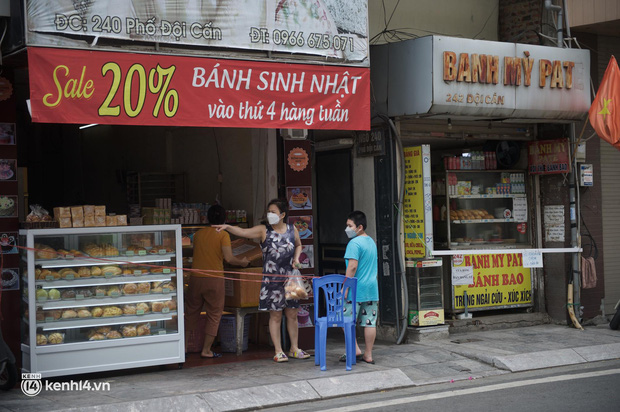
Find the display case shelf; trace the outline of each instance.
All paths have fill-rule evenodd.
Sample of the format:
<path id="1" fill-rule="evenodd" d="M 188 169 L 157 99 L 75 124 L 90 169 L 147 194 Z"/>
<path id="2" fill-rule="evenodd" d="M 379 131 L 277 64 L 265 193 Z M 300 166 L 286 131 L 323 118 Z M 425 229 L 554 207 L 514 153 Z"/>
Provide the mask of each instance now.
<path id="1" fill-rule="evenodd" d="M 513 218 L 507 218 L 505 219 L 482 219 L 460 220 L 452 220 L 451 223 L 458 224 L 472 224 L 493 223 L 514 223 L 525 222 L 523 221 L 519 221 Z"/>
<path id="2" fill-rule="evenodd" d="M 109 278 L 101 277 L 82 278 L 73 280 L 52 280 L 54 281 L 40 280 L 36 281 L 36 285 L 44 289 L 79 287 L 84 287 L 106 285 L 112 285 L 132 283 L 147 282 L 170 281 L 176 274 L 150 274 L 135 276 L 117 276 Z"/>
<path id="3" fill-rule="evenodd" d="M 173 316 L 177 316 L 177 311 L 166 313 L 155 313 L 140 315 L 129 315 L 118 317 L 94 318 L 70 320 L 50 322 L 40 322 L 36 324 L 36 327 L 44 331 L 59 330 L 104 326 L 129 324 L 150 322 L 171 320 Z"/>
<path id="4" fill-rule="evenodd" d="M 44 310 L 63 309 L 68 308 L 89 307 L 130 304 L 144 302 L 166 301 L 177 296 L 176 292 L 172 292 L 168 293 L 155 293 L 139 295 L 124 295 L 108 300 L 107 297 L 100 297 L 83 299 L 65 300 L 38 302 L 36 303 Z"/>
<path id="5" fill-rule="evenodd" d="M 461 195 L 456 195 L 448 196 L 452 199 L 496 199 L 517 198 L 521 198 L 526 197 L 526 193 L 516 193 L 514 194 L 483 194 Z"/>
<path id="6" fill-rule="evenodd" d="M 184 362 L 183 281 L 181 235 L 181 225 L 149 225 L 87 228 L 67 228 L 20 230 L 20 244 L 26 247 L 22 253 L 21 273 L 26 274 L 22 287 L 22 371 L 30 373 L 39 373 L 44 377 L 70 375 Z M 54 311 L 67 311 L 73 308 L 111 307 L 111 306 L 135 305 L 144 306 L 144 314 L 52 320 L 52 316 L 59 317 Z M 109 245 L 120 252 L 119 256 L 100 258 L 81 257 L 72 259 L 35 259 L 35 244 L 42 244 L 36 248 L 51 252 L 63 250 L 78 250 L 81 254 L 88 245 Z M 155 282 L 172 282 L 170 289 L 164 285 L 166 292 L 142 294 L 118 294 L 127 283 L 145 284 Z M 74 288 L 79 299 L 65 299 L 61 300 L 37 299 L 37 293 L 44 295 L 40 290 L 61 289 L 61 295 L 68 288 Z M 103 277 L 77 277 L 81 271 L 73 268 L 116 265 L 116 270 L 107 270 Z M 125 252 L 132 247 L 158 250 L 157 254 L 127 256 Z M 54 276 L 76 277 L 71 279 L 35 279 L 44 269 L 50 269 Z M 149 329 L 144 336 L 132 336 L 131 330 L 135 328 Z M 118 268 L 122 265 L 137 265 L 124 276 Z M 82 298 L 84 290 L 79 288 L 90 288 L 91 297 Z M 105 296 L 94 296 L 95 288 L 104 290 Z M 90 342 L 91 333 L 104 336 Z"/>
<path id="7" fill-rule="evenodd" d="M 453 250 L 473 250 L 489 248 L 502 248 L 531 247 L 532 235 L 531 228 L 529 224 L 531 212 L 529 204 L 527 172 L 522 170 L 448 170 L 445 176 L 445 184 L 446 198 L 437 206 L 444 211 L 434 225 L 438 233 L 436 245 L 446 247 Z M 511 242 L 502 242 L 507 238 Z"/>
<path id="8" fill-rule="evenodd" d="M 43 260 L 39 259 L 35 260 L 35 265 L 39 266 L 42 268 L 58 268 L 71 267 L 94 266 L 120 265 L 135 264 L 144 264 L 166 262 L 170 262 L 174 254 L 154 254 L 153 255 L 123 256 L 90 258 L 60 259 Z"/>

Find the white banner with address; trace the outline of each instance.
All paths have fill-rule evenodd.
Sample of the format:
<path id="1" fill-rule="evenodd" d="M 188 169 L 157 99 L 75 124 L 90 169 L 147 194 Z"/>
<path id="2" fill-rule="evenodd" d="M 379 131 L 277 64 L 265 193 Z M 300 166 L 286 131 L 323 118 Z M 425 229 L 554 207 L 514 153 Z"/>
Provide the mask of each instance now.
<path id="1" fill-rule="evenodd" d="M 56 35 L 53 41 L 56 46 L 75 45 L 74 37 L 82 38 L 90 43 L 99 38 L 182 45 L 189 45 L 310 54 L 342 60 L 343 64 L 368 65 L 368 0 L 27 0 L 27 28 L 30 34 L 51 34 Z M 35 35 L 28 35 L 28 45 L 49 45 L 49 39 L 41 40 Z"/>

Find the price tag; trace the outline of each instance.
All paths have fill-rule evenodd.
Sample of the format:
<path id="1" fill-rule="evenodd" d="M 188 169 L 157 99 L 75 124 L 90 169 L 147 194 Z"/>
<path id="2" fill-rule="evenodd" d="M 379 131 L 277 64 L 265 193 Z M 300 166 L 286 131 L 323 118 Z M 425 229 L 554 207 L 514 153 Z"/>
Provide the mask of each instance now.
<path id="1" fill-rule="evenodd" d="M 37 297 L 37 302 L 45 302 L 47 301 L 47 297 Z"/>
<path id="2" fill-rule="evenodd" d="M 72 254 L 67 254 L 65 257 L 65 259 L 70 260 L 72 260 L 76 257 Z"/>
<path id="3" fill-rule="evenodd" d="M 170 289 L 168 288 L 163 288 L 162 291 L 162 293 L 170 293 Z"/>
<path id="4" fill-rule="evenodd" d="M 163 271 L 164 274 L 168 274 L 171 273 L 171 269 L 169 268 L 164 268 Z"/>
<path id="5" fill-rule="evenodd" d="M 147 255 L 147 251 L 145 250 L 141 250 L 138 252 L 139 256 L 145 256 Z"/>
<path id="6" fill-rule="evenodd" d="M 136 315 L 144 315 L 144 310 L 137 310 L 136 313 Z"/>
<path id="7" fill-rule="evenodd" d="M 45 317 L 45 322 L 54 322 L 54 318 L 52 317 Z"/>
<path id="8" fill-rule="evenodd" d="M 161 255 L 163 255 L 167 253 L 166 249 L 159 249 L 158 252 Z"/>
<path id="9" fill-rule="evenodd" d="M 75 278 L 76 277 L 72 274 L 68 274 L 70 275 L 66 275 L 65 279 L 68 280 L 74 280 Z"/>
<path id="10" fill-rule="evenodd" d="M 110 297 L 114 297 L 115 298 L 119 297 L 120 294 L 118 294 L 120 293 L 115 291 L 110 293 Z"/>
<path id="11" fill-rule="evenodd" d="M 133 251 L 128 251 L 124 254 L 126 254 L 126 256 L 131 257 L 135 255 L 135 252 Z"/>
<path id="12" fill-rule="evenodd" d="M 170 311 L 171 310 L 167 307 L 163 307 L 165 308 L 162 308 L 162 313 L 169 313 Z"/>
<path id="13" fill-rule="evenodd" d="M 105 272 L 104 274 L 105 278 L 109 279 L 110 278 L 114 277 L 113 273 L 109 272 Z"/>
<path id="14" fill-rule="evenodd" d="M 53 275 L 47 275 L 45 279 L 47 281 L 53 281 L 54 279 Z"/>
<path id="15" fill-rule="evenodd" d="M 160 330 L 159 332 L 158 330 L 158 335 L 166 335 L 166 330 Z"/>
<path id="16" fill-rule="evenodd" d="M 142 270 L 134 270 L 134 275 L 142 275 Z"/>
<path id="17" fill-rule="evenodd" d="M 76 294 L 76 300 L 82 300 L 86 297 L 82 294 Z"/>
<path id="18" fill-rule="evenodd" d="M 105 297 L 105 293 L 101 291 L 97 291 L 99 292 L 96 292 L 96 296 L 97 298 L 101 298 Z"/>

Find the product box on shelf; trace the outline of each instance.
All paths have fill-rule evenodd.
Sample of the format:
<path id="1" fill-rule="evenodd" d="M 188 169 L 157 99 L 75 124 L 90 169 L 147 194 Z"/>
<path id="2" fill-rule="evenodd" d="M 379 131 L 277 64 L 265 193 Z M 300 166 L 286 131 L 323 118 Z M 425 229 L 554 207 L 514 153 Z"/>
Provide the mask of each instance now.
<path id="1" fill-rule="evenodd" d="M 251 268 L 235 269 L 234 272 L 246 272 L 249 274 L 241 274 L 225 273 L 225 277 L 234 279 L 226 279 L 225 284 L 225 305 L 231 307 L 254 307 L 259 305 L 259 297 L 262 279 L 260 275 L 263 271 L 263 267 L 253 267 Z"/>
<path id="2" fill-rule="evenodd" d="M 231 246 L 233 255 L 238 258 L 247 258 L 250 262 L 249 267 L 262 267 L 262 252 L 259 244 L 253 241 L 245 239 L 236 239 L 231 242 Z"/>

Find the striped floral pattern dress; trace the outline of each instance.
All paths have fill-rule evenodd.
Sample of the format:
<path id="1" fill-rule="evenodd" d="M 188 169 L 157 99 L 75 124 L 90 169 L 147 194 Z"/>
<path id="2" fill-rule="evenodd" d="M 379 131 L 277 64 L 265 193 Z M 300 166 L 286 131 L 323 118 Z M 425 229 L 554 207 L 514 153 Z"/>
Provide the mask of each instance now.
<path id="1" fill-rule="evenodd" d="M 267 232 L 265 241 L 261 243 L 264 263 L 263 268 L 263 276 L 260 293 L 259 309 L 267 311 L 280 311 L 287 307 L 290 308 L 299 308 L 299 301 L 295 300 L 285 300 L 284 284 L 286 277 L 291 275 L 292 271 L 292 264 L 295 248 L 295 235 L 293 225 L 287 224 L 287 229 L 285 233 L 281 234 L 275 231 L 272 226 L 267 225 Z"/>

